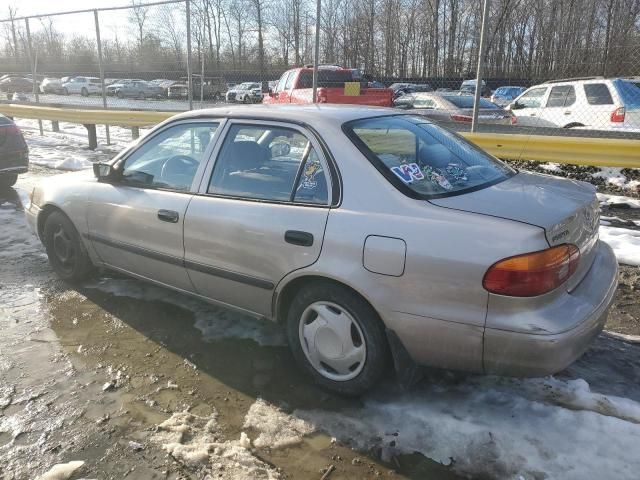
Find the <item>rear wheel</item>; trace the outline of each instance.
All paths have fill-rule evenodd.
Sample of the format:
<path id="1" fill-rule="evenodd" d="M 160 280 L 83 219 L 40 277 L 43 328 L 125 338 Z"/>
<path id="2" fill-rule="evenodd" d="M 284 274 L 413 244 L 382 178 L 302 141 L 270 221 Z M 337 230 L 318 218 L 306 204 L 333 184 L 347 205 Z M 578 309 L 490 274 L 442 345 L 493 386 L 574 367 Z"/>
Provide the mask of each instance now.
<path id="1" fill-rule="evenodd" d="M 382 322 L 373 308 L 363 299 L 349 290 L 336 284 L 325 282 L 318 282 L 302 288 L 295 297 L 290 307 L 287 318 L 287 331 L 289 343 L 295 358 L 314 378 L 316 382 L 325 388 L 339 394 L 352 396 L 362 394 L 376 384 L 386 372 L 390 363 L 390 354 Z"/>
<path id="2" fill-rule="evenodd" d="M 0 188 L 8 188 L 12 186 L 17 182 L 18 176 L 17 174 L 2 174 L 4 175 L 0 175 Z"/>
<path id="3" fill-rule="evenodd" d="M 56 274 L 65 281 L 75 282 L 83 280 L 93 272 L 94 267 L 76 229 L 70 220 L 61 211 L 54 211 L 46 219 L 44 229 L 43 240 L 50 263 Z"/>
<path id="4" fill-rule="evenodd" d="M 246 95 L 243 100 L 243 103 L 248 104 L 252 103 L 250 97 L 247 95 Z"/>

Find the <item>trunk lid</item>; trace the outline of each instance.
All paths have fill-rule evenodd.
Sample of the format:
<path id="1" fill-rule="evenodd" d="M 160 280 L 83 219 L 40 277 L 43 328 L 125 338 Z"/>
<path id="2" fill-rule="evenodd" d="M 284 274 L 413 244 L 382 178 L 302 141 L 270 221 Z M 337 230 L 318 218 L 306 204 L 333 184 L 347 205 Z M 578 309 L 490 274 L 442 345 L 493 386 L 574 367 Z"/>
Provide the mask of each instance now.
<path id="1" fill-rule="evenodd" d="M 595 194 L 595 188 L 587 183 L 553 177 L 546 175 L 521 172 L 503 182 L 471 193 L 431 200 L 434 205 L 498 217 L 534 225 L 544 229 L 547 241 L 552 246 L 568 243 L 578 246 L 581 254 L 580 262 L 577 270 L 566 284 L 569 291 L 577 286 L 589 269 L 593 261 L 598 238 L 599 216 L 599 204 Z"/>

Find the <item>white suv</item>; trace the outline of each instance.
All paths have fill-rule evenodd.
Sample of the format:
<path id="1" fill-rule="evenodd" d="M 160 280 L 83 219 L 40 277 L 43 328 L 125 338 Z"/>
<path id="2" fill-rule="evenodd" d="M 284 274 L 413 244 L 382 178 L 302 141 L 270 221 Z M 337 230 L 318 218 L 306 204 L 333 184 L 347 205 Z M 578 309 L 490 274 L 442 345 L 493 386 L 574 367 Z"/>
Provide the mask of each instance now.
<path id="1" fill-rule="evenodd" d="M 83 96 L 87 96 L 93 94 L 101 94 L 101 83 L 99 78 L 93 77 L 88 77 L 78 76 L 72 78 L 67 82 L 62 85 L 64 94 L 80 94 Z"/>
<path id="2" fill-rule="evenodd" d="M 630 81 L 623 79 L 607 79 L 600 77 L 551 81 L 531 87 L 518 97 L 508 107 L 517 118 L 519 126 L 560 127 L 566 128 L 581 127 L 605 130 L 619 129 L 640 131 L 640 89 Z"/>

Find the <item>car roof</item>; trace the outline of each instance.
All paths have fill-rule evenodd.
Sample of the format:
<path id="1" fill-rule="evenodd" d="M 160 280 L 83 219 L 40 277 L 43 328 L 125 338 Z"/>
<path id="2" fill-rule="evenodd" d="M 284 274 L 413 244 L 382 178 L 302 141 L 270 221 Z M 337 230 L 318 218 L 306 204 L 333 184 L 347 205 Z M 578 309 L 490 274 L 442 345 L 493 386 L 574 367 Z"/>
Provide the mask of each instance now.
<path id="1" fill-rule="evenodd" d="M 328 104 L 288 105 L 278 104 L 272 105 L 264 104 L 256 105 L 226 105 L 218 107 L 191 111 L 180 114 L 175 117 L 182 119 L 210 117 L 225 117 L 252 118 L 258 120 L 271 120 L 287 122 L 304 123 L 312 126 L 342 123 L 354 120 L 379 116 L 400 115 L 404 113 L 396 109 L 381 107 Z"/>

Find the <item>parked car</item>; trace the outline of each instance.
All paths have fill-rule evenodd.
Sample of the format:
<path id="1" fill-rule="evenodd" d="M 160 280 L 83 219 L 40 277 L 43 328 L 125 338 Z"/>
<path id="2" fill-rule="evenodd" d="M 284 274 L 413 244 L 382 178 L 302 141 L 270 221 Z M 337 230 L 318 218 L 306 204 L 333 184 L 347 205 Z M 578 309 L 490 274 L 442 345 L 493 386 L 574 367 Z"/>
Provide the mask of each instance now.
<path id="1" fill-rule="evenodd" d="M 28 151 L 28 147 L 20 130 L 12 120 L 0 114 L 0 188 L 7 188 L 15 184 L 19 174 L 27 172 L 29 162 Z"/>
<path id="2" fill-rule="evenodd" d="M 226 96 L 226 101 L 229 103 L 260 103 L 262 100 L 262 91 L 261 84 L 256 82 L 244 82 L 227 91 Z"/>
<path id="3" fill-rule="evenodd" d="M 504 107 L 511 103 L 513 100 L 523 93 L 526 89 L 525 87 L 515 86 L 501 86 L 496 89 L 490 97 L 490 101 L 502 107 Z"/>
<path id="4" fill-rule="evenodd" d="M 432 87 L 428 84 L 397 83 L 393 84 L 389 87 L 394 92 L 393 97 L 395 99 L 404 95 L 413 93 L 422 92 L 431 92 L 433 91 Z"/>
<path id="5" fill-rule="evenodd" d="M 16 93 L 29 93 L 33 92 L 33 84 L 32 80 L 27 78 L 14 76 L 10 76 L 0 81 L 0 91 L 5 92 L 9 94 Z"/>
<path id="6" fill-rule="evenodd" d="M 295 359 L 324 387 L 343 394 L 359 394 L 374 385 L 392 365 L 392 354 L 401 370 L 416 364 L 494 374 L 542 376 L 561 371 L 581 355 L 603 327 L 616 290 L 617 261 L 610 247 L 598 240 L 599 211 L 595 188 L 586 183 L 514 170 L 457 135 L 416 114 L 383 109 L 327 105 L 289 107 L 272 105 L 219 108 L 182 113 L 159 125 L 108 163 L 94 163 L 94 170 L 50 177 L 34 188 L 25 216 L 44 244 L 53 270 L 66 281 L 82 281 L 98 267 L 105 267 L 264 319 L 283 322 Z"/>
<path id="7" fill-rule="evenodd" d="M 433 120 L 444 122 L 472 123 L 474 97 L 469 95 L 460 95 L 448 93 L 416 93 L 403 96 L 395 100 L 395 107 L 410 109 Z M 517 123 L 516 117 L 509 111 L 498 106 L 486 99 L 480 97 L 478 121 L 482 124 L 511 125 Z"/>
<path id="8" fill-rule="evenodd" d="M 201 75 L 194 74 L 192 77 L 192 99 L 209 99 L 217 101 L 222 99 L 227 90 L 225 84 L 220 77 L 204 77 L 204 83 Z M 188 81 L 187 77 L 183 77 L 180 82 L 177 82 L 168 87 L 168 97 L 172 99 L 188 99 Z"/>
<path id="9" fill-rule="evenodd" d="M 469 94 L 474 95 L 476 88 L 476 82 L 475 78 L 470 80 L 463 81 L 460 87 L 459 91 L 463 94 Z M 487 86 L 485 81 L 482 80 L 481 96 L 486 97 L 491 97 L 492 93 L 491 89 Z"/>
<path id="10" fill-rule="evenodd" d="M 162 98 L 164 93 L 162 86 L 151 84 L 153 83 L 142 81 L 131 81 L 118 85 L 114 91 L 114 95 L 121 99 L 128 97 L 143 99 L 148 98 Z"/>
<path id="11" fill-rule="evenodd" d="M 101 82 L 99 78 L 95 77 L 75 76 L 67 82 L 62 84 L 63 90 L 63 94 L 67 95 L 70 94 L 79 94 L 85 97 L 94 94 L 101 94 L 102 92 Z"/>
<path id="12" fill-rule="evenodd" d="M 386 88 L 368 88 L 368 81 L 364 79 L 362 73 L 356 69 L 350 69 L 332 65 L 323 65 L 318 67 L 318 80 L 317 99 L 318 103 L 354 104 L 392 107 L 393 91 Z M 275 90 L 269 92 L 263 99 L 263 103 L 273 104 L 284 103 L 304 104 L 313 102 L 313 69 L 311 65 L 286 71 L 281 77 Z"/>
<path id="13" fill-rule="evenodd" d="M 60 94 L 64 93 L 61 80 L 57 78 L 45 77 L 40 84 L 40 89 L 43 94 Z"/>
<path id="14" fill-rule="evenodd" d="M 593 129 L 608 129 L 613 128 L 635 129 L 640 128 L 640 90 L 631 82 L 620 78 L 608 79 L 600 77 L 583 78 L 552 81 L 529 88 L 507 107 L 517 116 L 520 125 L 530 126 L 572 128 L 576 127 L 589 127 Z"/>
<path id="15" fill-rule="evenodd" d="M 106 86 L 106 94 L 109 96 L 115 96 L 118 89 L 119 89 L 128 84 L 132 82 L 145 82 L 141 79 L 118 79 L 120 80 L 115 80 Z"/>

